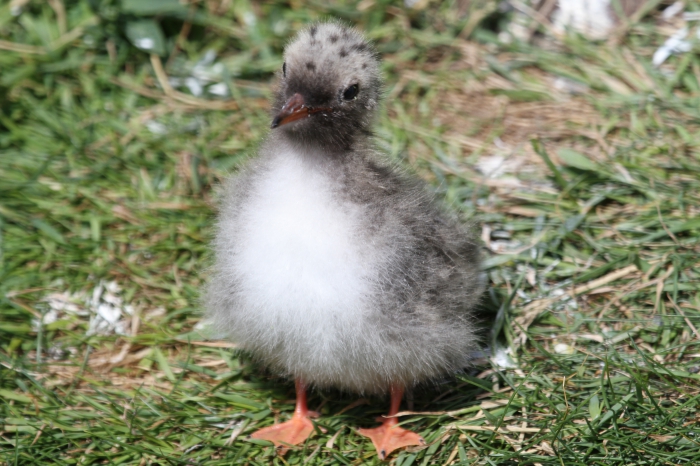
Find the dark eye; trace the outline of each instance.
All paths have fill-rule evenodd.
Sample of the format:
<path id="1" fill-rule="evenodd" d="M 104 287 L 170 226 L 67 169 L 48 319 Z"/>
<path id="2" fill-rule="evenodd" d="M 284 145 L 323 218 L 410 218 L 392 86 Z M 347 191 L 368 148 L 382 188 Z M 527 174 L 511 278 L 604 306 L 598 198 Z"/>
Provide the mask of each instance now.
<path id="1" fill-rule="evenodd" d="M 347 101 L 353 100 L 357 95 L 359 91 L 359 87 L 358 84 L 354 84 L 346 88 L 343 92 L 343 99 Z"/>
<path id="2" fill-rule="evenodd" d="M 283 77 L 286 77 L 286 62 L 284 62 L 282 68 L 283 73 Z"/>

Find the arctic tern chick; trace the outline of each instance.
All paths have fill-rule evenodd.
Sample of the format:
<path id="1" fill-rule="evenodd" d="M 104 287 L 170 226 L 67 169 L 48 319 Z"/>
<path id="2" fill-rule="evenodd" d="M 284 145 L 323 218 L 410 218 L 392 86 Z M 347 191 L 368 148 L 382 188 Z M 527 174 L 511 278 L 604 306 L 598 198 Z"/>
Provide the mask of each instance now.
<path id="1" fill-rule="evenodd" d="M 331 22 L 316 24 L 300 32 L 286 48 L 273 110 L 272 131 L 260 147 L 258 156 L 227 183 L 222 200 L 214 245 L 215 266 L 205 299 L 209 316 L 222 335 L 231 339 L 276 374 L 296 379 L 297 407 L 291 420 L 254 432 L 253 438 L 269 440 L 282 447 L 303 442 L 314 429 L 306 403 L 307 387 L 334 387 L 362 394 L 391 393 L 390 416 L 397 413 L 405 388 L 466 367 L 477 342 L 471 312 L 482 290 L 477 242 L 435 203 L 422 184 L 391 164 L 372 142 L 372 127 L 382 91 L 379 60 L 372 46 L 356 30 Z M 419 435 L 397 426 L 397 417 L 387 417 L 379 428 L 357 430 L 372 440 L 382 460 L 395 448 L 426 443 Z"/>

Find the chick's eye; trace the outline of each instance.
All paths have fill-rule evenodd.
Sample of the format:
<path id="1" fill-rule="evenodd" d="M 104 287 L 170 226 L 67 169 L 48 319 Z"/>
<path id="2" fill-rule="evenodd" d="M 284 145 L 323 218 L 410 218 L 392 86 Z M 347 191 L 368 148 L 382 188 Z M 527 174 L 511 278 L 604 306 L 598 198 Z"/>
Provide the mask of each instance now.
<path id="1" fill-rule="evenodd" d="M 284 62 L 282 68 L 283 73 L 283 77 L 286 77 L 286 62 Z"/>
<path id="2" fill-rule="evenodd" d="M 344 90 L 342 96 L 344 100 L 349 101 L 354 99 L 357 95 L 359 91 L 359 87 L 358 84 L 353 84 Z"/>

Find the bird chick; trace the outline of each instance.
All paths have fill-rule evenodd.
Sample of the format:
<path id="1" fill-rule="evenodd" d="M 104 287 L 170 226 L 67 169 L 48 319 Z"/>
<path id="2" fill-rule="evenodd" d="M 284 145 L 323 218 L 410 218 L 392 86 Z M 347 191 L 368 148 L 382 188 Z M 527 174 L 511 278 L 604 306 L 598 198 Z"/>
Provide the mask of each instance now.
<path id="1" fill-rule="evenodd" d="M 285 50 L 279 85 L 272 109 L 272 130 L 261 146 L 257 157 L 225 184 L 214 245 L 215 265 L 204 301 L 210 318 L 223 336 L 233 340 L 274 373 L 296 379 L 297 407 L 292 420 L 259 430 L 251 436 L 283 446 L 303 442 L 314 429 L 306 403 L 306 387 L 334 387 L 362 394 L 391 393 L 391 415 L 396 414 L 405 388 L 465 368 L 476 345 L 472 310 L 482 290 L 478 245 L 463 227 L 435 203 L 422 184 L 391 164 L 372 142 L 372 126 L 382 90 L 379 58 L 371 45 L 355 30 L 333 22 L 316 24 L 300 32 Z M 388 417 L 379 428 L 357 430 L 372 440 L 382 459 L 401 446 L 425 444 L 421 436 L 397 426 L 397 418 Z"/>

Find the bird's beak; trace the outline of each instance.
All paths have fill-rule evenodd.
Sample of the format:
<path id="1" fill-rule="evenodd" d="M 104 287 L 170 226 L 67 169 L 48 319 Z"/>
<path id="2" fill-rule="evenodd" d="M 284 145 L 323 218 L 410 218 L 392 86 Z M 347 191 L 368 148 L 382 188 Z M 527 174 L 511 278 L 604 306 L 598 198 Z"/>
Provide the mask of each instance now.
<path id="1" fill-rule="evenodd" d="M 331 108 L 320 107 L 314 108 L 306 106 L 303 96 L 297 92 L 286 102 L 279 113 L 275 117 L 272 122 L 271 127 L 273 129 L 288 123 L 311 116 L 312 114 L 322 112 L 332 112 Z"/>

